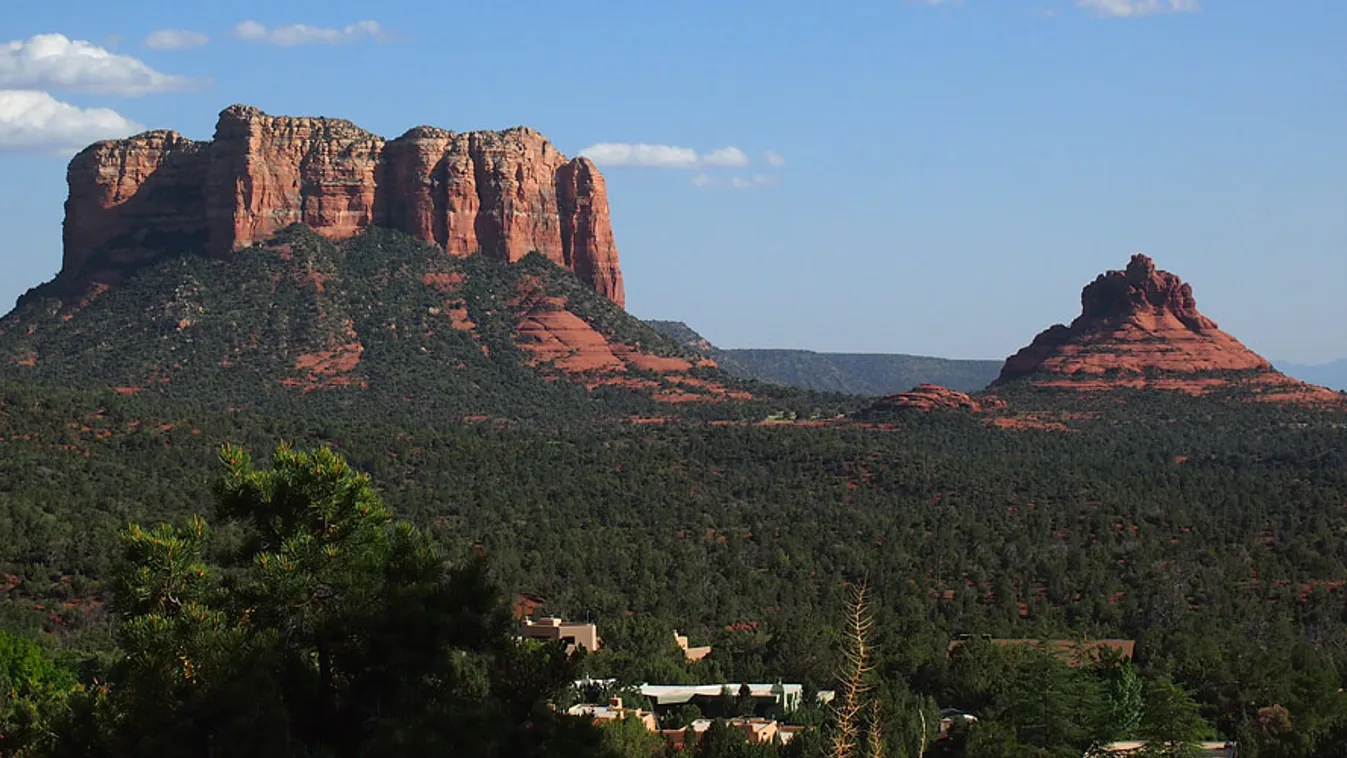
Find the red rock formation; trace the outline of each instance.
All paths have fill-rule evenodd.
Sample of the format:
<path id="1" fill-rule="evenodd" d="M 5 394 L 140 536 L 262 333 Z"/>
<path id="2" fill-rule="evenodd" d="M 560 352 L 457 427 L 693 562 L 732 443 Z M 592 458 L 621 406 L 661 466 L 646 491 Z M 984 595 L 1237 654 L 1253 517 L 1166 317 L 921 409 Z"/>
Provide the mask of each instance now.
<path id="1" fill-rule="evenodd" d="M 304 223 L 329 238 L 346 238 L 371 225 L 387 226 L 440 245 L 451 255 L 484 254 L 513 263 L 535 250 L 575 273 L 600 293 L 623 306 L 624 292 L 603 179 L 588 159 L 568 160 L 537 132 L 527 128 L 461 134 L 420 126 L 389 142 L 340 119 L 271 117 L 252 107 L 234 105 L 221 112 L 213 142 L 195 142 L 168 131 L 150 132 L 123 140 L 96 143 L 73 158 L 68 171 L 63 279 L 88 277 L 150 261 L 162 255 L 194 251 L 220 256 L 262 241 L 289 224 Z"/>
<path id="2" fill-rule="evenodd" d="M 650 391 L 659 402 L 713 402 L 729 399 L 752 399 L 752 394 L 731 389 L 720 382 L 691 376 L 693 368 L 715 365 L 708 360 L 656 355 L 639 344 L 627 344 L 610 339 L 588 322 L 566 309 L 567 298 L 550 295 L 535 276 L 523 276 L 518 283 L 515 296 L 507 303 L 517 315 L 517 346 L 530 356 L 529 364 L 553 375 L 567 375 L 582 382 L 591 390 L 605 386 Z M 438 279 L 434 286 L 445 291 Z"/>
<path id="3" fill-rule="evenodd" d="M 203 249 L 206 243 L 203 145 L 169 131 L 150 131 L 125 140 L 96 143 L 74 157 L 68 167 L 69 196 L 65 204 L 63 273 L 83 271 L 87 268 L 116 269 L 140 262 L 151 247 L 182 251 Z"/>
<path id="4" fill-rule="evenodd" d="M 343 239 L 374 223 L 381 223 L 375 210 L 383 165 L 384 140 L 340 119 L 271 117 L 254 108 L 235 105 L 220 113 L 214 140 L 208 151 L 207 177 L 208 253 L 219 255 L 266 240 L 275 232 L 294 223 L 304 223 L 325 236 Z"/>
<path id="5" fill-rule="evenodd" d="M 873 404 L 875 409 L 896 409 L 921 411 L 925 412 L 942 409 L 961 409 L 978 412 L 985 409 L 1002 407 L 1004 403 L 996 398 L 985 398 L 981 401 L 977 400 L 965 393 L 956 391 L 935 384 L 921 384 L 906 392 L 885 396 Z"/>
<path id="6" fill-rule="evenodd" d="M 1304 385 L 1273 370 L 1272 366 L 1197 310 L 1191 287 L 1169 272 L 1157 270 L 1150 257 L 1134 254 L 1125 270 L 1103 273 L 1082 290 L 1082 313 L 1068 326 L 1057 324 L 1039 334 L 1030 345 L 1008 358 L 995 385 L 1030 376 L 1037 385 L 1093 390 L 1121 387 L 1179 390 L 1198 395 L 1237 384 L 1247 385 L 1252 391 L 1318 395 L 1320 389 Z M 1293 386 L 1303 388 L 1304 392 L 1290 392 Z"/>

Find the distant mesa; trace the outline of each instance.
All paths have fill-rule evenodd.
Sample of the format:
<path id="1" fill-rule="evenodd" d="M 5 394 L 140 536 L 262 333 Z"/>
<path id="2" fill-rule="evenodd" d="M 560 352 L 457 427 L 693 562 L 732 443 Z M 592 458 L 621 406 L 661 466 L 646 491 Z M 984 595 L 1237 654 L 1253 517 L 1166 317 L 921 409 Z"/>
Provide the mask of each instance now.
<path id="1" fill-rule="evenodd" d="M 919 384 L 937 384 L 964 392 L 982 390 L 995 379 L 1001 367 L 1001 361 L 948 359 L 907 354 L 833 353 L 794 349 L 728 349 L 715 346 L 683 322 L 651 320 L 646 323 L 690 350 L 706 355 L 728 373 L 737 377 L 821 392 L 833 392 L 876 397 L 888 396 Z"/>
<path id="2" fill-rule="evenodd" d="M 514 263 L 534 250 L 575 274 L 599 293 L 624 306 L 624 287 L 611 227 L 604 180 L 592 162 L 584 158 L 567 159 L 539 133 L 527 127 L 460 133 L 420 126 L 388 141 L 341 119 L 270 116 L 253 107 L 234 104 L 220 113 L 213 141 L 193 141 L 171 131 L 151 131 L 125 139 L 95 143 L 78 154 L 69 164 L 62 272 L 57 282 L 78 287 L 171 255 L 194 252 L 219 257 L 263 241 L 293 223 L 303 223 L 329 239 L 349 238 L 369 226 L 387 227 L 439 245 L 451 256 L 484 255 Z"/>
<path id="3" fill-rule="evenodd" d="M 1175 390 L 1198 394 L 1236 387 L 1256 393 L 1269 400 L 1337 401 L 1336 393 L 1299 382 L 1275 371 L 1269 362 L 1223 331 L 1197 309 L 1191 286 L 1172 273 L 1157 269 L 1150 257 L 1134 254 L 1126 269 L 1104 272 L 1082 290 L 1082 312 L 1069 326 L 1057 324 L 1038 334 L 1032 343 L 1007 359 L 993 387 L 1024 379 L 1038 386 L 1091 390 L 1104 390 L 1123 387 Z"/>

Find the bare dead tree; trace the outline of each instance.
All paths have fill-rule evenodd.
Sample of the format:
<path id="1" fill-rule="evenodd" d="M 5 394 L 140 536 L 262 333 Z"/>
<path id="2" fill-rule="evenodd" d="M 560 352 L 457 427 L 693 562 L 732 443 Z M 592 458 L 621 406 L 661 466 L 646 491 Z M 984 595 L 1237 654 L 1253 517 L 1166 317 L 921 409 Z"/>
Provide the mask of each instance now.
<path id="1" fill-rule="evenodd" d="M 867 734 L 869 751 L 867 758 L 884 758 L 884 744 L 881 720 L 880 706 L 878 700 L 871 700 L 870 706 L 869 722 L 867 726 Z"/>
<path id="2" fill-rule="evenodd" d="M 868 637 L 874 625 L 867 608 L 867 586 L 863 583 L 854 588 L 848 603 L 845 636 L 846 646 L 842 671 L 840 676 L 842 695 L 840 704 L 834 707 L 837 723 L 831 751 L 832 758 L 852 758 L 860 741 L 862 724 L 862 711 L 865 707 L 866 695 L 870 688 L 869 675 L 872 669 Z"/>

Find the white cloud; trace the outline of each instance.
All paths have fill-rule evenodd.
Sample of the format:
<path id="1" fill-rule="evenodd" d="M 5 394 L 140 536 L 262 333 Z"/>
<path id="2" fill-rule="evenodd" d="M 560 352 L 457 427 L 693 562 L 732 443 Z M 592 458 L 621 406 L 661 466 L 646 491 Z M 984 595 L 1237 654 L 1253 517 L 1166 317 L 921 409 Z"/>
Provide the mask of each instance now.
<path id="1" fill-rule="evenodd" d="M 0 152 L 29 152 L 72 151 L 98 140 L 124 137 L 142 131 L 143 127 L 110 109 L 102 108 L 83 109 L 57 100 L 46 92 L 27 90 L 0 90 Z"/>
<path id="2" fill-rule="evenodd" d="M 731 146 L 725 148 L 714 150 L 701 157 L 699 164 L 707 166 L 734 167 L 741 167 L 749 165 L 750 161 L 747 155 L 737 147 Z"/>
<path id="3" fill-rule="evenodd" d="M 700 154 L 695 149 L 668 145 L 639 143 L 599 143 L 585 148 L 579 152 L 580 156 L 588 158 L 600 166 L 617 167 L 688 168 L 705 166 L 710 167 L 741 167 L 750 164 L 747 154 L 737 147 L 731 146 Z"/>
<path id="4" fill-rule="evenodd" d="M 338 44 L 356 41 L 363 38 L 385 39 L 385 31 L 378 22 L 370 20 L 359 21 L 341 28 L 331 27 L 318 27 L 305 24 L 293 24 L 269 28 L 261 23 L 251 20 L 247 20 L 238 24 L 233 31 L 234 36 L 248 41 L 263 42 L 285 47 L 290 47 L 308 44 Z"/>
<path id="5" fill-rule="evenodd" d="M 173 29 L 161 29 L 153 32 L 145 38 L 144 45 L 149 48 L 157 50 L 173 50 L 199 47 L 208 43 L 209 39 L 207 35 L 187 30 Z"/>
<path id="6" fill-rule="evenodd" d="M 199 84 L 191 79 L 158 72 L 136 58 L 113 53 L 88 41 L 71 40 L 60 34 L 42 34 L 23 40 L 0 44 L 0 88 L 41 90 L 64 89 L 91 93 L 136 96 L 150 93 L 189 89 Z"/>
<path id="7" fill-rule="evenodd" d="M 764 154 L 764 160 L 769 166 L 776 167 L 782 167 L 786 165 L 784 157 L 777 153 L 770 151 L 766 151 Z"/>
<path id="8" fill-rule="evenodd" d="M 580 156 L 588 158 L 601 166 L 634 166 L 668 168 L 686 168 L 698 165 L 698 154 L 694 149 L 658 144 L 599 143 L 583 149 L 579 152 Z"/>
<path id="9" fill-rule="evenodd" d="M 1196 12 L 1201 9 L 1200 0 L 1076 0 L 1076 6 L 1095 11 L 1097 15 L 1104 17 L 1121 18 L 1138 17 L 1166 13 Z"/>

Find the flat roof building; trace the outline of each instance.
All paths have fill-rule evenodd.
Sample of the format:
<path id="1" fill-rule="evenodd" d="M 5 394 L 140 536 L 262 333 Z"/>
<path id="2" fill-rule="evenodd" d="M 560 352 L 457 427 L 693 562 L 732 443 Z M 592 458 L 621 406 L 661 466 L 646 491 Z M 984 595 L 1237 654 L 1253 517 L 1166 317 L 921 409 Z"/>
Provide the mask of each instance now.
<path id="1" fill-rule="evenodd" d="M 577 648 L 582 648 L 589 652 L 597 652 L 601 644 L 596 625 L 589 623 L 582 624 L 568 623 L 557 617 L 545 617 L 537 620 L 525 619 L 520 628 L 520 633 L 523 637 L 542 640 L 560 640 L 568 643 L 567 651 L 572 652 Z"/>

